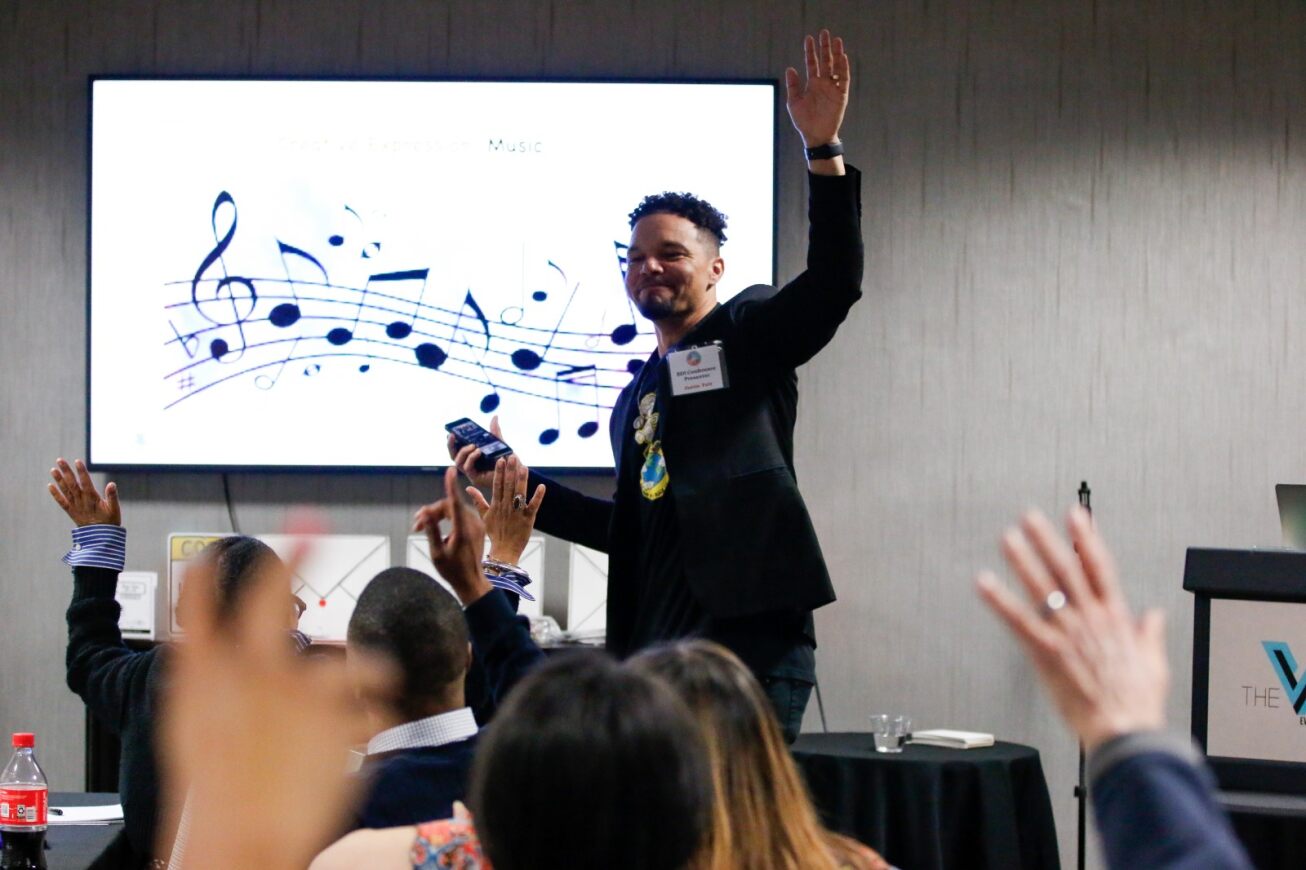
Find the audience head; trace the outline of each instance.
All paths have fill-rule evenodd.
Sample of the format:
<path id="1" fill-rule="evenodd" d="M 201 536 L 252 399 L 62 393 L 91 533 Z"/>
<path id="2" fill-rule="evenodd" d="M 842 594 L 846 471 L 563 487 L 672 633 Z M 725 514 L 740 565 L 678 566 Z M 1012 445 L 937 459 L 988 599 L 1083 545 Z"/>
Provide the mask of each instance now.
<path id="1" fill-rule="evenodd" d="M 351 658 L 360 652 L 388 657 L 399 676 L 397 692 L 384 699 L 363 699 L 378 702 L 402 722 L 413 721 L 463 705 L 463 681 L 471 660 L 468 629 L 461 607 L 451 594 L 431 577 L 411 568 L 395 567 L 381 572 L 366 586 L 359 597 L 347 629 L 347 648 Z"/>
<path id="2" fill-rule="evenodd" d="M 486 731 L 473 769 L 470 798 L 477 829 L 491 863 L 499 870 L 558 867 L 573 870 L 673 870 L 687 866 L 700 851 L 709 823 L 711 780 L 704 744 L 687 708 L 664 682 L 596 653 L 574 653 L 547 663 L 517 685 Z"/>
<path id="3" fill-rule="evenodd" d="M 664 679 L 689 706 L 706 744 L 712 769 L 715 802 L 703 868 L 804 868 L 837 866 L 831 852 L 842 851 L 841 843 L 820 825 L 767 697 L 747 666 L 723 646 L 705 641 L 684 641 L 650 649 L 632 658 L 630 667 Z"/>
<path id="4" fill-rule="evenodd" d="M 266 572 L 273 571 L 286 572 L 285 565 L 273 550 L 260 540 L 245 535 L 231 535 L 212 541 L 200 553 L 199 558 L 212 572 L 211 590 L 217 601 L 215 616 L 220 624 L 229 621 L 250 587 Z M 294 607 L 295 599 L 287 587 L 288 607 L 286 611 L 286 629 L 294 629 L 300 612 Z"/>

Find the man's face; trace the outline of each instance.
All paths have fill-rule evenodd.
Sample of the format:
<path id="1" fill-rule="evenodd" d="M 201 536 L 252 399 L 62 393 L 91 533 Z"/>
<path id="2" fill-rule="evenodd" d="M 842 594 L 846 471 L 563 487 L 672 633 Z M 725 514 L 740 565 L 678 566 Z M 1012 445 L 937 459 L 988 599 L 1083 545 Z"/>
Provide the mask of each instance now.
<path id="1" fill-rule="evenodd" d="M 715 288 L 724 271 L 724 264 L 712 233 L 700 229 L 685 217 L 664 213 L 656 213 L 642 217 L 634 227 L 629 249 L 626 288 L 629 297 L 643 316 L 652 321 L 681 317 L 710 309 L 716 303 Z"/>

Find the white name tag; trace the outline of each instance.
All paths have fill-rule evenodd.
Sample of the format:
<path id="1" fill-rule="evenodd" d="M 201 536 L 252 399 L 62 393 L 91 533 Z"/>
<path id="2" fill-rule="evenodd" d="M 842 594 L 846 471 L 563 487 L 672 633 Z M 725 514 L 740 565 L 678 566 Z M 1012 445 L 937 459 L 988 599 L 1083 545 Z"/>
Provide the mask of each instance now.
<path id="1" fill-rule="evenodd" d="M 678 396 L 723 389 L 728 386 L 724 353 L 720 345 L 707 345 L 669 353 L 666 357 L 673 395 Z"/>

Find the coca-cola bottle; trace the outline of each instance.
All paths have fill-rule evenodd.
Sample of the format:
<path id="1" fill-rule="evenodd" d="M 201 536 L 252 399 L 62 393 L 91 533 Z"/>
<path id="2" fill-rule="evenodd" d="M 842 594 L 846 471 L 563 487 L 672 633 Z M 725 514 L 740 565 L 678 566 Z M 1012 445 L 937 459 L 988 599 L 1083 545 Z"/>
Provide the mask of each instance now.
<path id="1" fill-rule="evenodd" d="M 34 757 L 34 735 L 30 733 L 14 733 L 12 740 L 14 753 L 0 777 L 0 870 L 44 870 L 47 866 L 44 853 L 44 843 L 47 825 L 48 799 L 48 785 L 46 776 Z"/>

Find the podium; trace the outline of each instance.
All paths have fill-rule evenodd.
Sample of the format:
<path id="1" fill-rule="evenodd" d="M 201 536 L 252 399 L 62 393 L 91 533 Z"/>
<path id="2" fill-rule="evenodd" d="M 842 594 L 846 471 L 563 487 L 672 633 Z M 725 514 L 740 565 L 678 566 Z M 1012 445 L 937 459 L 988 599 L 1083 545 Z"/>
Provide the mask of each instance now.
<path id="1" fill-rule="evenodd" d="M 1192 710 L 1192 735 L 1205 752 L 1221 787 L 1230 790 L 1306 795 L 1306 645 L 1306 552 L 1283 550 L 1229 550 L 1193 548 L 1187 552 L 1183 587 L 1195 595 Z"/>
<path id="2" fill-rule="evenodd" d="M 1306 697 L 1306 552 L 1291 550 L 1239 550 L 1191 548 L 1187 551 L 1183 587 L 1194 595 L 1192 735 L 1206 755 L 1221 790 L 1218 795 L 1256 866 L 1261 868 L 1298 867 L 1306 842 Z"/>

